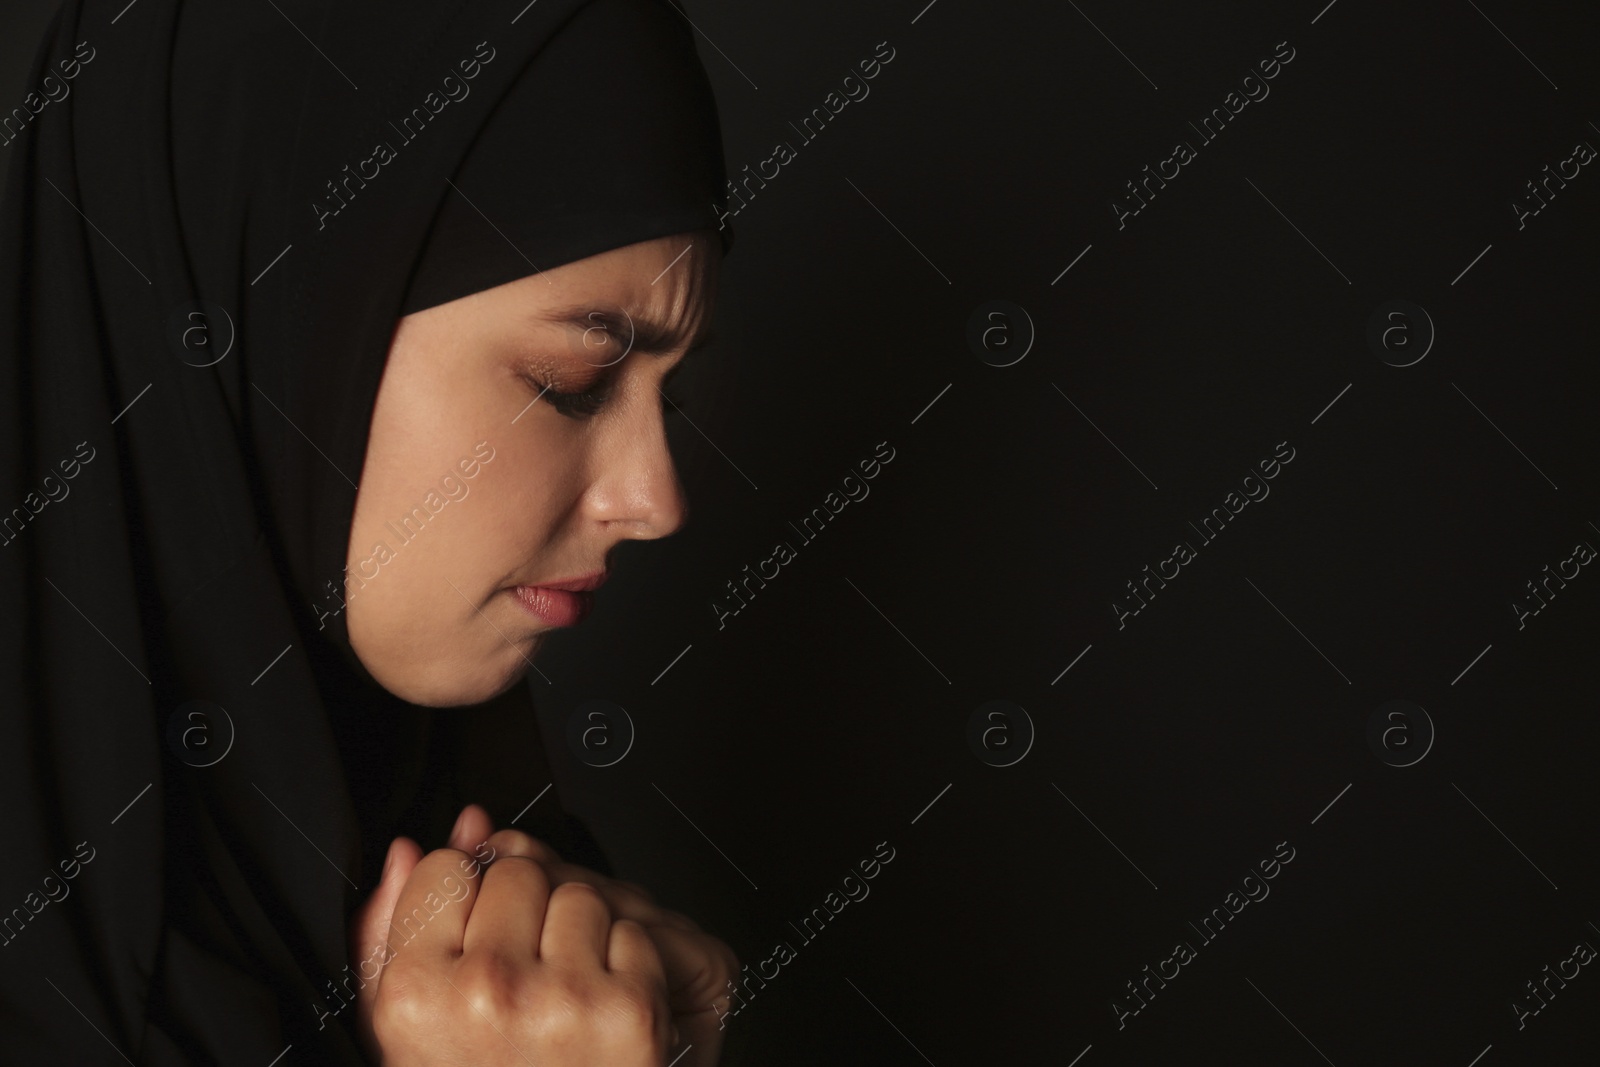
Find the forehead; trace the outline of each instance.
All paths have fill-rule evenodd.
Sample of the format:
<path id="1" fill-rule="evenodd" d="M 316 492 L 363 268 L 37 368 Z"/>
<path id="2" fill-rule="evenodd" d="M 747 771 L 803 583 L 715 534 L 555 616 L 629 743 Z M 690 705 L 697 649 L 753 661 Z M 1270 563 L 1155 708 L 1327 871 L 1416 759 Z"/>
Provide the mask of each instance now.
<path id="1" fill-rule="evenodd" d="M 518 299 L 531 326 L 582 331 L 599 327 L 616 336 L 631 336 L 634 349 L 662 353 L 696 347 L 708 330 L 720 249 L 713 235 L 702 233 L 653 239 L 600 253 L 523 279 Z"/>

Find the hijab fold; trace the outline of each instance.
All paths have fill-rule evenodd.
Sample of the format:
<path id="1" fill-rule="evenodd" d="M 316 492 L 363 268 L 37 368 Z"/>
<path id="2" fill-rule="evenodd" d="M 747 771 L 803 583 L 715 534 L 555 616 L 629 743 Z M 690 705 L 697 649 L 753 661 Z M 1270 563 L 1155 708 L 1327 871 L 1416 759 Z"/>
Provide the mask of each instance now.
<path id="1" fill-rule="evenodd" d="M 274 3 L 66 0 L 41 41 L 27 84 L 64 78 L 62 59 L 85 56 L 69 85 L 14 138 L 0 214 L 0 659 L 0 799 L 8 858 L 0 873 L 0 1054 L 6 1062 L 265 1063 L 361 1063 L 346 968 L 346 917 L 374 885 L 389 838 L 402 832 L 436 848 L 462 802 L 484 801 L 502 826 L 553 779 L 526 687 L 478 707 L 431 710 L 406 704 L 377 687 L 350 651 L 337 602 L 372 407 L 398 316 L 616 246 L 720 224 L 723 166 L 715 109 L 686 18 L 663 0 Z M 609 870 L 593 841 L 549 794 L 517 823 L 577 861 Z"/>

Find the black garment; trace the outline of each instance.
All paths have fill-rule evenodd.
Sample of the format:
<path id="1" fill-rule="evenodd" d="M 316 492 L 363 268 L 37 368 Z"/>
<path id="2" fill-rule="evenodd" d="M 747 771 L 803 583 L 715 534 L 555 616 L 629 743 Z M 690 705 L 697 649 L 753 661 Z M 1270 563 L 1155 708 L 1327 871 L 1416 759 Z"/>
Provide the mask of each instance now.
<path id="1" fill-rule="evenodd" d="M 346 916 L 374 885 L 389 838 L 401 832 L 437 848 L 462 802 L 483 801 L 503 826 L 552 779 L 525 687 L 480 707 L 435 712 L 404 704 L 375 685 L 347 648 L 342 616 L 318 608 L 339 585 L 373 401 L 398 315 L 634 240 L 718 224 L 722 166 L 715 114 L 687 21 L 662 0 L 444 2 L 69 0 L 56 15 L 28 78 L 27 122 L 7 131 L 12 155 L 0 221 L 0 792 L 5 862 L 0 865 L 0 1057 L 7 1063 L 268 1063 L 292 1044 L 282 1063 L 361 1063 L 353 1013 L 331 989 L 347 977 Z M 604 860 L 550 793 L 517 822 L 576 860 L 605 869 Z M 536 182 L 495 160 L 544 161 Z"/>

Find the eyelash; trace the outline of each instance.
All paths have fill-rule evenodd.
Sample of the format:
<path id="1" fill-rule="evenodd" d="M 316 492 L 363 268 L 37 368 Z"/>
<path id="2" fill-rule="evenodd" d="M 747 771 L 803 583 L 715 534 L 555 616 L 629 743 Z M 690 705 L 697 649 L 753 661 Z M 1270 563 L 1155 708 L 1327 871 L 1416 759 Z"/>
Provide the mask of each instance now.
<path id="1" fill-rule="evenodd" d="M 559 414 L 571 419 L 585 419 L 596 414 L 608 395 L 604 389 L 595 389 L 579 392 L 564 393 L 556 391 L 529 375 L 523 375 L 524 379 L 541 394 Z M 680 395 L 663 391 L 663 395 L 673 406 L 667 415 L 680 415 L 684 398 Z"/>

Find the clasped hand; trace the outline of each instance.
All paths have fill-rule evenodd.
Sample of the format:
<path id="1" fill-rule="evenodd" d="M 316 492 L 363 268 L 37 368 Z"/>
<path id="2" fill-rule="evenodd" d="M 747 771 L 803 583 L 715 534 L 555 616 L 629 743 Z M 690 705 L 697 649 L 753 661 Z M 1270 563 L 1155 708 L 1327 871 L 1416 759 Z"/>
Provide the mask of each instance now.
<path id="1" fill-rule="evenodd" d="M 379 885 L 351 920 L 349 949 L 356 967 L 382 969 L 359 990 L 358 1021 L 369 1054 L 384 1067 L 441 1067 L 445 1065 L 569 1067 L 601 1063 L 618 1067 L 664 1067 L 670 1053 L 677 1067 L 712 1067 L 720 1056 L 727 984 L 740 970 L 731 948 L 679 913 L 659 907 L 644 888 L 562 860 L 552 847 L 512 828 L 495 831 L 487 811 L 471 804 L 461 814 L 446 846 L 426 854 L 409 838 L 394 839 Z"/>

